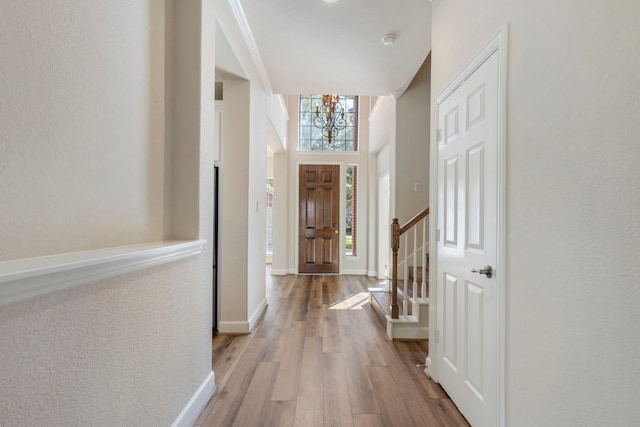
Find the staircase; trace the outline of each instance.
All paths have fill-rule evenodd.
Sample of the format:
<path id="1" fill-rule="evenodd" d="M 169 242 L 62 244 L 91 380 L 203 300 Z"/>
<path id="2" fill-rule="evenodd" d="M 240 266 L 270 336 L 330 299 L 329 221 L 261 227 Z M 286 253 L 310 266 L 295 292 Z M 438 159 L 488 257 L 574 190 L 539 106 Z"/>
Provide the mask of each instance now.
<path id="1" fill-rule="evenodd" d="M 429 244 L 428 237 L 428 223 L 429 207 L 400 227 L 397 219 L 391 224 L 392 276 L 388 281 L 388 289 L 370 289 L 370 300 L 372 306 L 382 321 L 386 323 L 387 335 L 391 340 L 428 340 L 429 330 L 428 264 L 429 260 L 428 251 Z M 401 240 L 404 243 L 399 262 L 398 255 Z"/>

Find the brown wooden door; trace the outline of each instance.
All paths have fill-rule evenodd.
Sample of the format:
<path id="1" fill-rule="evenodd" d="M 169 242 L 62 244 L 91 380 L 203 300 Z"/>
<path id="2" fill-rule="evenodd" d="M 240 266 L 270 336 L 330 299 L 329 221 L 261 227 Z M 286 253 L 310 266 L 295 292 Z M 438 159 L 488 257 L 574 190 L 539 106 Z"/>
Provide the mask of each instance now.
<path id="1" fill-rule="evenodd" d="M 340 170 L 338 165 L 300 165 L 299 175 L 299 273 L 339 273 L 339 220 Z"/>

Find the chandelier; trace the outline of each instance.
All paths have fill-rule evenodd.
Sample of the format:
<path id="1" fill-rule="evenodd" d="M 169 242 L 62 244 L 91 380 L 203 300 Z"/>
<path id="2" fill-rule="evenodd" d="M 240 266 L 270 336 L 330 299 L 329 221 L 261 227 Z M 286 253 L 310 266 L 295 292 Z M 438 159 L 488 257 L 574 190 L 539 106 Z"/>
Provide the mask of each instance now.
<path id="1" fill-rule="evenodd" d="M 316 103 L 315 117 L 313 119 L 313 125 L 322 130 L 322 135 L 328 139 L 329 146 L 331 146 L 334 138 L 338 135 L 339 131 L 345 129 L 346 125 L 345 114 L 344 108 L 338 95 L 322 95 L 322 105 Z"/>

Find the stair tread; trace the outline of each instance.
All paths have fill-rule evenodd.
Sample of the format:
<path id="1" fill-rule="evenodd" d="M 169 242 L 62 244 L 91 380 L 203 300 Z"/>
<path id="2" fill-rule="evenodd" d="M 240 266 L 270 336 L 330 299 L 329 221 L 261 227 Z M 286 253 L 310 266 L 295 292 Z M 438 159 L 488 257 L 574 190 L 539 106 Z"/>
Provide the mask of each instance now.
<path id="1" fill-rule="evenodd" d="M 390 315 L 391 293 L 386 291 L 370 291 L 373 298 L 378 304 L 380 308 L 385 315 Z M 403 315 L 402 308 L 402 304 L 404 297 L 403 286 L 398 285 L 398 297 L 399 315 Z M 412 292 L 412 286 L 408 286 L 408 297 L 411 298 Z M 409 314 L 407 315 L 411 315 L 411 304 L 408 304 Z"/>

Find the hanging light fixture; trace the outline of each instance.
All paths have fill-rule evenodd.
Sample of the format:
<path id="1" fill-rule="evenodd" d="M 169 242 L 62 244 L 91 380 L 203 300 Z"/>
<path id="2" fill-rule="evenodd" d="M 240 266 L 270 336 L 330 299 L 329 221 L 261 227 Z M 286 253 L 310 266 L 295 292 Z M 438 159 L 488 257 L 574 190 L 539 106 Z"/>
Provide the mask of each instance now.
<path id="1" fill-rule="evenodd" d="M 316 103 L 315 117 L 313 119 L 314 126 L 322 130 L 322 135 L 328 139 L 329 146 L 332 146 L 334 138 L 338 135 L 339 131 L 345 129 L 346 125 L 345 114 L 344 108 L 338 95 L 322 95 L 322 105 Z"/>

